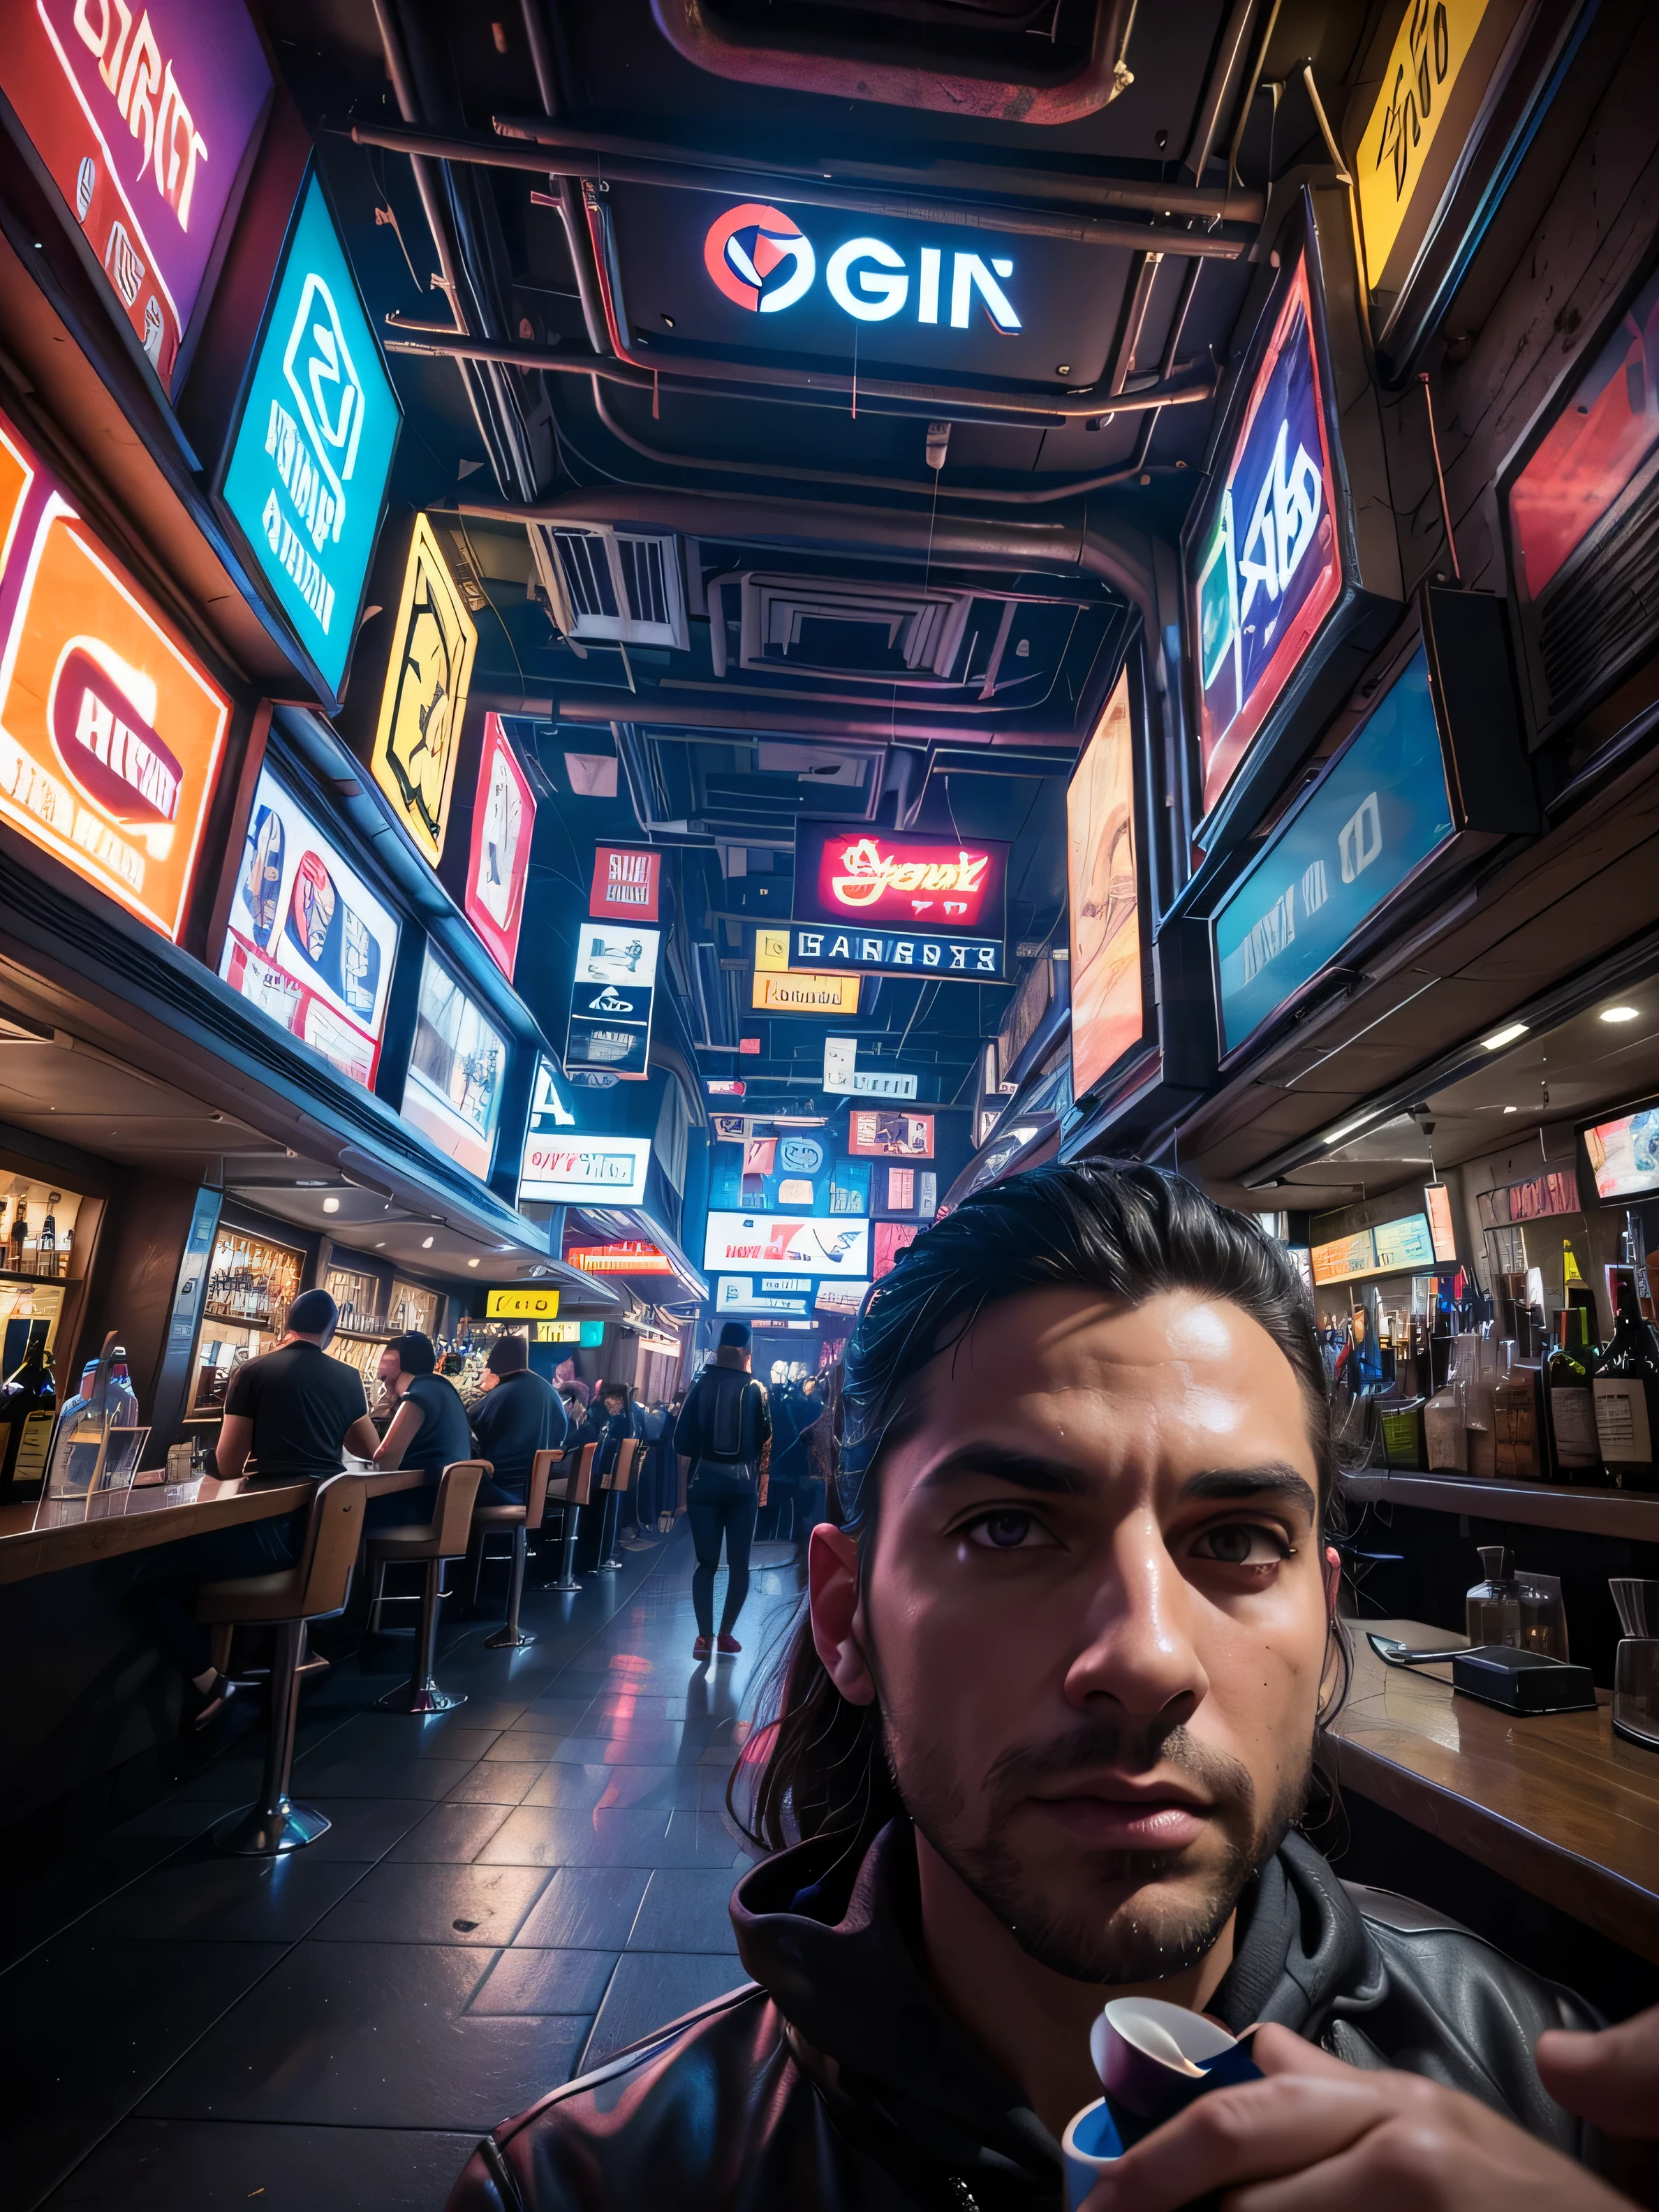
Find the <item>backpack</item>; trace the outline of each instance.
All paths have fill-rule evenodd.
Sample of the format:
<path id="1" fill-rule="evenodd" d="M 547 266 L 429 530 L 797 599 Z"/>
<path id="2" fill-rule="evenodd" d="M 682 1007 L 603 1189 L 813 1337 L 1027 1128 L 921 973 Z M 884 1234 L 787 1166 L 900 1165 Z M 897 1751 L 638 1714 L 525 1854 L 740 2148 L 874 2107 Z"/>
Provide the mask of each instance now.
<path id="1" fill-rule="evenodd" d="M 702 1458 L 725 1463 L 744 1462 L 744 1395 L 754 1378 L 742 1370 L 727 1367 L 706 1369 L 698 1387 L 705 1394 L 698 1409 L 703 1431 Z"/>

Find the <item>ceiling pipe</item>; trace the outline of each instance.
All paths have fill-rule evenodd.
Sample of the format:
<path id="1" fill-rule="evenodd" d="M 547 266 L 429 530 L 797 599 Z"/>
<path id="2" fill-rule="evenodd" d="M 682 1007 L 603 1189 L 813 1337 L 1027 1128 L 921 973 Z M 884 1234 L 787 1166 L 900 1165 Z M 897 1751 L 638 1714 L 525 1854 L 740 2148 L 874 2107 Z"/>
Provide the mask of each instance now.
<path id="1" fill-rule="evenodd" d="M 427 160 L 417 155 L 411 158 L 411 169 L 440 265 L 441 287 L 452 310 L 456 333 L 464 337 L 469 333 L 447 228 Z M 380 37 L 386 66 L 401 114 L 411 123 L 419 112 L 410 68 L 389 0 L 373 0 L 376 25 Z"/>
<path id="2" fill-rule="evenodd" d="M 604 355 L 607 347 L 605 319 L 595 274 L 586 249 L 585 229 L 575 188 L 569 180 L 562 180 L 558 197 L 560 217 L 565 232 L 589 345 L 595 354 Z M 556 118 L 560 104 L 557 75 L 548 21 L 543 0 L 521 0 L 521 17 L 537 81 L 538 92 L 546 118 Z"/>
<path id="3" fill-rule="evenodd" d="M 1219 46 L 1217 67 L 1212 73 L 1182 163 L 1200 186 L 1234 74 L 1243 58 L 1247 33 L 1256 0 L 1236 0 Z M 1230 176 L 1227 188 L 1214 196 L 1235 203 L 1242 195 L 1233 192 Z M 1254 194 L 1250 197 L 1261 203 L 1265 214 L 1265 195 Z"/>
<path id="4" fill-rule="evenodd" d="M 949 715 L 918 720 L 914 709 L 896 714 L 877 703 L 828 715 L 699 702 L 683 707 L 655 695 L 629 695 L 623 703 L 617 691 L 556 690 L 518 694 L 480 691 L 475 685 L 470 697 L 498 713 L 532 714 L 586 726 L 610 724 L 625 702 L 631 720 L 661 735 L 679 728 L 728 732 L 735 735 L 775 734 L 921 746 L 970 745 L 976 749 L 1007 746 L 1077 750 L 1077 733 L 1070 726 L 1000 724 L 994 732 L 982 726 L 953 721 Z"/>

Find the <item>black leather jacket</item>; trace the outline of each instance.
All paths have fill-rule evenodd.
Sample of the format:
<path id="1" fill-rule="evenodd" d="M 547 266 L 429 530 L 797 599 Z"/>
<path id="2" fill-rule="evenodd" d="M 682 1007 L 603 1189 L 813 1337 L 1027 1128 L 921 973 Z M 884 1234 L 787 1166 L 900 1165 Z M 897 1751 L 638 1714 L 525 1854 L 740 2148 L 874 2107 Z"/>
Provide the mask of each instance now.
<path id="1" fill-rule="evenodd" d="M 481 2144 L 450 2197 L 448 2212 L 588 2212 L 659 2206 L 671 2212 L 1053 2212 L 1062 2198 L 1058 2145 L 1021 2094 L 933 1996 L 906 1934 L 919 1924 L 915 1851 L 907 1825 L 885 1828 L 856 1869 L 817 1842 L 773 1856 L 743 1877 L 731 1906 L 743 1964 L 755 1978 L 550 2094 Z M 1589 2131 L 1546 2096 L 1533 2066 L 1532 2045 L 1546 2027 L 1598 2026 L 1590 2008 L 1454 1923 L 1392 1894 L 1343 1884 L 1310 1844 L 1291 1835 L 1242 1901 L 1236 1959 L 1208 2009 L 1237 2031 L 1255 2021 L 1280 2021 L 1358 2067 L 1401 2067 L 1470 2094 L 1571 2155 L 1587 2157 Z"/>

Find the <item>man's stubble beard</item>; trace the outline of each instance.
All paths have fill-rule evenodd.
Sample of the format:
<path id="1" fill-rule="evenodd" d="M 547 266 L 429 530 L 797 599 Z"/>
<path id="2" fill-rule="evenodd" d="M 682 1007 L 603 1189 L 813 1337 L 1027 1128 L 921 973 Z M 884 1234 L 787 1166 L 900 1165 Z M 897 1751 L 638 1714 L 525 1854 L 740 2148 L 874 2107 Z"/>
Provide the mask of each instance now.
<path id="1" fill-rule="evenodd" d="M 936 1753 L 895 1752 L 891 1730 L 884 1719 L 883 1745 L 896 1790 L 918 1831 L 1033 1960 L 1070 1979 L 1119 1987 L 1164 1979 L 1194 1966 L 1212 1949 L 1249 1883 L 1280 1842 L 1305 1802 L 1312 1766 L 1312 1746 L 1299 1770 L 1286 1776 L 1265 1817 L 1258 1817 L 1254 1781 L 1245 1766 L 1194 1739 L 1183 1727 L 1133 1732 L 1132 1771 L 1164 1762 L 1203 1790 L 1212 1802 L 1208 1820 L 1225 1836 L 1226 1850 L 1191 1902 L 1159 1893 L 1164 1883 L 1191 1863 L 1190 1849 L 1174 1851 L 1079 1850 L 1079 1863 L 1098 1887 L 1133 1884 L 1127 1896 L 1094 1912 L 1060 1906 L 1043 1893 L 1002 1838 L 1015 1808 L 1040 1779 L 1121 1762 L 1125 1732 L 1106 1724 L 1088 1723 L 1049 1746 L 1015 1747 L 993 1763 L 983 1793 L 984 1820 L 979 1836 L 963 1834 L 967 1807 L 959 1783 Z"/>

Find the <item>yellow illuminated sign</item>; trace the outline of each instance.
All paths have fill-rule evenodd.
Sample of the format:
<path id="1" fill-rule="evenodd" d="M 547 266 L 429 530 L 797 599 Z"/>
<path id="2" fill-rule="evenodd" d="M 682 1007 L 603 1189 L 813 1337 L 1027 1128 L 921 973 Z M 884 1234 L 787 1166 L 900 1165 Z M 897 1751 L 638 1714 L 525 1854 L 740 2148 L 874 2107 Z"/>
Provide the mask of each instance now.
<path id="1" fill-rule="evenodd" d="M 1490 0 L 1410 0 L 1389 56 L 1378 96 L 1367 120 L 1354 162 L 1368 288 L 1376 292 L 1465 64 Z"/>
<path id="2" fill-rule="evenodd" d="M 580 1343 L 581 1324 L 579 1321 L 538 1321 L 534 1325 L 534 1340 L 540 1343 Z"/>
<path id="3" fill-rule="evenodd" d="M 370 766 L 374 780 L 420 852 L 435 867 L 442 854 L 459 741 L 478 634 L 424 514 L 416 521 Z"/>
<path id="4" fill-rule="evenodd" d="M 487 1293 L 486 1315 L 490 1318 L 552 1321 L 559 1312 L 560 1293 L 556 1288 L 516 1288 L 491 1290 Z"/>
<path id="5" fill-rule="evenodd" d="M 756 932 L 754 963 L 757 970 L 783 972 L 789 969 L 789 932 L 786 929 L 757 928 Z"/>
<path id="6" fill-rule="evenodd" d="M 752 979 L 751 1007 L 760 1011 L 833 1015 L 856 1014 L 859 1009 L 860 976 L 857 974 L 823 974 L 804 971 L 776 972 L 757 969 Z"/>

